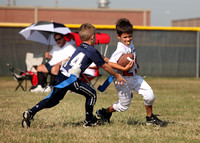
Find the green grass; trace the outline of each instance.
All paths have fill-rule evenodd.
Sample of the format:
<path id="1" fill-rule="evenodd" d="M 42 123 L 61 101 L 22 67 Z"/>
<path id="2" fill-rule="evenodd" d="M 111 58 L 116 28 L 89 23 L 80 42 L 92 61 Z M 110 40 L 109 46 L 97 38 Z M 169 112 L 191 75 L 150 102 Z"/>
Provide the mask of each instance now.
<path id="1" fill-rule="evenodd" d="M 89 128 L 85 128 L 82 126 L 85 115 L 84 106 L 85 98 L 80 95 L 73 93 L 66 94 L 65 98 L 58 105 L 53 108 L 43 110 L 36 114 L 35 119 L 32 123 L 30 129 L 24 129 L 21 127 L 22 113 L 27 109 L 33 106 L 47 95 L 47 94 L 24 92 L 20 89 L 15 92 L 14 90 L 18 83 L 10 77 L 0 77 L 0 142 L 5 143 L 61 143 L 76 142 L 83 143 L 87 142 L 112 143 L 118 142 L 129 143 L 147 142 L 162 143 L 187 142 L 196 143 L 200 142 L 200 79 L 190 78 L 153 78 L 149 77 L 145 79 L 152 87 L 156 96 L 156 100 L 154 104 L 154 114 L 158 114 L 158 117 L 168 123 L 168 127 L 161 127 L 145 126 L 145 118 L 146 114 L 143 101 L 141 96 L 135 93 L 130 107 L 126 112 L 120 113 L 114 113 L 111 119 L 111 124 Z M 98 99 L 93 111 L 95 111 L 100 108 L 109 106 L 118 101 L 118 95 L 112 83 L 111 86 L 103 93 L 98 93 Z"/>

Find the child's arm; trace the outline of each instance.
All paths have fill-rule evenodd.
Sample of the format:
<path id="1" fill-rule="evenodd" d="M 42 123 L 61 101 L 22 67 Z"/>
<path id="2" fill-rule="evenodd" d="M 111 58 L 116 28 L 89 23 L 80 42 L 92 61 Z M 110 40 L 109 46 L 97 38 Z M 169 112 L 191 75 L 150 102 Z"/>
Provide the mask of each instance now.
<path id="1" fill-rule="evenodd" d="M 50 52 L 45 52 L 45 58 L 51 60 L 52 59 L 52 55 L 50 55 Z"/>
<path id="2" fill-rule="evenodd" d="M 108 65 L 115 69 L 122 71 L 128 71 L 133 67 L 134 63 L 135 62 L 130 62 L 124 67 L 116 63 L 110 62 L 108 62 Z"/>
<path id="3" fill-rule="evenodd" d="M 124 85 L 124 82 L 127 82 L 121 75 L 117 73 L 106 63 L 102 65 L 102 68 L 110 74 L 114 76 L 119 84 L 121 85 L 119 86 Z"/>
<path id="4" fill-rule="evenodd" d="M 109 58 L 108 58 L 104 56 L 102 56 L 102 57 L 107 64 L 109 62 Z"/>

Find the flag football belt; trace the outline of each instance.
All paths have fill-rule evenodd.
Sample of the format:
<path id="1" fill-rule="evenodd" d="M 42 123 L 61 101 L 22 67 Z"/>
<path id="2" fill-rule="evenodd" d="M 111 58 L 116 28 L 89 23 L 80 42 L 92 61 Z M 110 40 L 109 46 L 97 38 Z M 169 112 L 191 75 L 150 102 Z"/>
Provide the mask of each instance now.
<path id="1" fill-rule="evenodd" d="M 59 84 L 54 86 L 54 87 L 59 88 L 64 88 L 68 86 L 77 80 L 76 75 L 71 74 L 69 78 L 63 81 Z M 53 89 L 50 94 L 46 97 L 44 99 L 50 98 L 52 94 L 54 89 Z"/>

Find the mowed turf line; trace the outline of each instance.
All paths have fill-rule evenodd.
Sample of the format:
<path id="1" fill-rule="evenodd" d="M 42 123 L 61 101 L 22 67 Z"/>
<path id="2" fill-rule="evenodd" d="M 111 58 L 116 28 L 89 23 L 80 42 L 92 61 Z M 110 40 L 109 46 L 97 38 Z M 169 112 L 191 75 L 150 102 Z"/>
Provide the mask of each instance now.
<path id="1" fill-rule="evenodd" d="M 68 93 L 61 102 L 61 103 L 53 108 L 43 110 L 36 114 L 35 119 L 31 124 L 31 128 L 27 129 L 23 129 L 21 126 L 22 114 L 25 110 L 33 106 L 47 95 L 47 94 L 24 92 L 20 89 L 15 92 L 14 90 L 18 83 L 11 77 L 0 77 L 0 142 L 5 143 L 14 143 L 18 142 L 23 143 L 47 143 L 51 142 L 56 143 L 77 142 L 81 143 L 90 142 L 108 143 L 112 142 L 116 143 L 121 142 L 129 143 L 130 142 L 156 142 L 160 143 L 189 142 L 196 143 L 200 142 L 200 79 L 192 78 L 153 78 L 149 77 L 145 79 L 151 86 L 157 99 L 154 104 L 154 114 L 160 115 L 158 117 L 168 123 L 168 126 L 164 127 L 145 126 L 145 112 L 143 100 L 141 96 L 133 92 L 133 99 L 130 107 L 126 112 L 120 113 L 114 113 L 111 119 L 111 124 L 107 124 L 100 126 L 89 128 L 85 128 L 82 126 L 85 115 L 84 104 L 86 99 L 82 96 L 74 93 Z M 98 97 L 97 102 L 94 108 L 94 113 L 98 108 L 107 107 L 118 101 L 118 96 L 113 84 L 113 82 L 108 89 L 103 93 L 98 93 Z"/>

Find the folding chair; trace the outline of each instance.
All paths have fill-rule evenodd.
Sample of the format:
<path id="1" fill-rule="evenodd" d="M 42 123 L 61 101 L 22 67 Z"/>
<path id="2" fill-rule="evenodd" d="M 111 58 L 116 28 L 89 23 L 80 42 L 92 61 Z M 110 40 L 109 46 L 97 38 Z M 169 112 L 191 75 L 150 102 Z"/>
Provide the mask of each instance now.
<path id="1" fill-rule="evenodd" d="M 38 81 L 37 76 L 37 72 L 36 67 L 41 64 L 42 64 L 43 60 L 43 58 L 42 54 L 35 55 L 32 53 L 28 53 L 30 52 L 26 53 L 26 57 L 25 61 L 27 68 L 27 72 L 32 75 L 32 85 L 35 86 L 37 85 Z"/>
<path id="2" fill-rule="evenodd" d="M 37 72 L 35 68 L 34 67 L 38 65 L 42 64 L 43 60 L 43 58 L 42 54 L 35 55 L 32 53 L 28 53 L 30 52 L 26 53 L 26 57 L 25 62 L 27 67 L 27 71 L 35 72 L 36 73 Z"/>
<path id="3" fill-rule="evenodd" d="M 11 73 L 14 77 L 15 80 L 17 80 L 18 84 L 15 90 L 16 91 L 20 86 L 24 92 L 25 91 L 27 90 L 27 80 L 31 80 L 29 81 L 33 80 L 30 78 L 32 78 L 30 74 L 28 73 L 26 74 L 26 72 L 19 69 L 13 67 L 12 65 L 8 64 L 6 65 L 8 66 L 10 71 L 11 71 Z M 22 84 L 25 80 L 25 89 Z M 24 72 L 25 74 L 23 74 Z"/>
<path id="4" fill-rule="evenodd" d="M 83 81 L 92 87 L 95 88 L 94 85 L 95 87 L 95 85 L 102 75 L 99 73 L 99 68 L 97 67 L 96 66 L 93 62 L 89 67 L 89 68 L 86 69 L 82 75 L 81 80 Z"/>
<path id="5" fill-rule="evenodd" d="M 27 67 L 27 70 L 21 70 L 9 64 L 6 65 L 8 66 L 10 71 L 11 71 L 11 73 L 14 77 L 15 80 L 17 80 L 18 84 L 15 90 L 16 91 L 20 86 L 24 92 L 25 91 L 27 90 L 27 82 L 29 79 L 32 85 L 33 86 L 37 85 L 37 80 L 38 82 L 36 72 L 37 72 L 33 67 L 35 66 L 33 65 L 38 65 L 42 63 L 43 59 L 44 58 L 40 56 L 42 55 L 36 56 L 35 57 L 33 53 L 26 53 L 26 58 L 25 62 Z M 23 83 L 25 80 L 25 88 L 23 87 Z M 30 90 L 32 87 L 29 89 Z"/>

